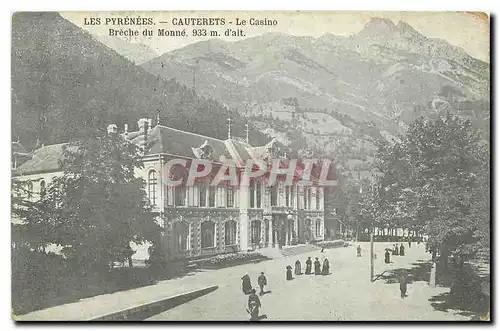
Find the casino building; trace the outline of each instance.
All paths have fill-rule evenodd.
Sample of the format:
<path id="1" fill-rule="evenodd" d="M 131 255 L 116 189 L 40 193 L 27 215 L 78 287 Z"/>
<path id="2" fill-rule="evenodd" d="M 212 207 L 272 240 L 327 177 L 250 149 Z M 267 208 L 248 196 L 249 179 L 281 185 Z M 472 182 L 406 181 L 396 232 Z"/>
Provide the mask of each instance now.
<path id="1" fill-rule="evenodd" d="M 208 160 L 216 167 L 232 161 L 239 169 L 243 169 L 248 159 L 258 159 L 269 162 L 281 154 L 279 143 L 274 139 L 264 146 L 251 146 L 247 140 L 231 137 L 230 128 L 227 139 L 222 140 L 176 129 L 161 125 L 151 126 L 151 120 L 142 118 L 137 122 L 137 131 L 129 132 L 126 124 L 124 132 L 119 133 L 116 124 L 108 125 L 108 134 L 118 134 L 141 148 L 144 167 L 136 170 L 136 175 L 142 177 L 147 183 L 147 196 L 159 223 L 164 229 L 162 247 L 170 258 L 187 258 L 269 247 L 278 247 L 323 240 L 325 235 L 324 188 L 319 186 L 286 185 L 282 179 L 270 186 L 265 178 L 252 180 L 248 185 L 231 186 L 227 185 L 211 186 L 201 180 L 190 186 L 168 186 L 167 179 L 173 173 L 168 173 L 167 162 L 175 158 L 188 160 L 203 159 Z M 13 154 L 13 176 L 27 182 L 30 198 L 35 199 L 42 194 L 52 179 L 62 173 L 58 162 L 63 156 L 63 144 L 42 146 L 29 154 L 18 145 Z M 147 247 L 139 247 L 134 258 L 147 259 Z"/>

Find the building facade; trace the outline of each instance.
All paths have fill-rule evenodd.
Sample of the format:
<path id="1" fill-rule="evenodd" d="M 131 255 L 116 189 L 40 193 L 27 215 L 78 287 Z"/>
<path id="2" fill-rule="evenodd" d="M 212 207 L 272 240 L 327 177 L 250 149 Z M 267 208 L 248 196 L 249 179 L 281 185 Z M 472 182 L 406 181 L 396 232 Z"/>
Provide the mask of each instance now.
<path id="1" fill-rule="evenodd" d="M 136 170 L 136 176 L 142 177 L 147 183 L 147 196 L 163 232 L 162 247 L 170 258 L 178 259 L 263 248 L 284 246 L 323 240 L 325 235 L 324 190 L 319 186 L 285 185 L 284 180 L 278 180 L 272 187 L 264 177 L 250 180 L 248 185 L 229 185 L 226 181 L 217 186 L 209 185 L 208 180 L 199 180 L 192 185 L 170 186 L 167 178 L 173 179 L 175 168 L 169 166 L 169 161 L 176 159 L 190 161 L 201 159 L 209 161 L 217 169 L 229 163 L 235 164 L 237 169 L 244 169 L 247 159 L 256 159 L 268 162 L 280 155 L 279 144 L 274 140 L 263 146 L 252 146 L 246 141 L 229 137 L 226 141 L 179 130 L 161 125 L 151 126 L 151 120 L 139 119 L 137 131 L 128 132 L 127 126 L 120 136 L 141 148 L 144 167 Z M 27 182 L 34 198 L 40 196 L 53 178 L 61 174 L 58 161 L 62 156 L 64 144 L 43 146 L 31 153 L 31 157 L 14 169 L 14 176 Z M 146 247 L 138 247 L 138 258 L 147 258 Z M 110 125 L 107 133 L 118 134 L 116 125 Z M 175 173 L 177 177 L 185 181 L 187 173 Z"/>

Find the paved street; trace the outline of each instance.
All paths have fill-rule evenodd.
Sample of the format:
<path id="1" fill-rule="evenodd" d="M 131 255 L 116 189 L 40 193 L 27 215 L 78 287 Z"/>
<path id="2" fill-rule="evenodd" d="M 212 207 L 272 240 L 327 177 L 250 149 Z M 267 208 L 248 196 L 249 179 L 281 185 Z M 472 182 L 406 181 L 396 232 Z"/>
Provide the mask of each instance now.
<path id="1" fill-rule="evenodd" d="M 196 273 L 182 279 L 184 285 L 198 283 L 218 285 L 219 289 L 207 295 L 152 317 L 148 320 L 249 320 L 245 309 L 248 297 L 241 292 L 241 278 L 247 271 L 251 278 L 253 287 L 257 287 L 257 278 L 262 270 L 266 273 L 268 280 L 267 290 L 272 292 L 261 297 L 262 304 L 261 315 L 268 315 L 262 320 L 337 320 L 341 321 L 358 320 L 468 320 L 468 318 L 451 311 L 444 312 L 435 310 L 427 299 L 439 294 L 448 292 L 447 288 L 431 288 L 426 281 L 418 280 L 408 285 L 408 297 L 402 300 L 399 296 L 399 284 L 390 282 L 382 276 L 375 283 L 370 283 L 369 243 L 361 243 L 363 254 L 361 258 L 356 258 L 356 246 L 328 249 L 323 254 L 318 251 L 285 258 L 212 271 Z M 375 275 L 387 270 L 416 267 L 411 264 L 430 260 L 430 255 L 425 252 L 423 243 L 418 248 L 415 243 L 409 250 L 406 243 L 406 257 L 390 256 L 393 263 L 386 265 L 383 260 L 384 248 L 393 246 L 389 243 L 375 243 L 375 253 L 379 256 L 375 262 Z M 309 256 L 329 259 L 331 274 L 327 276 L 301 275 L 290 281 L 285 280 L 285 267 L 289 264 L 293 266 L 297 259 L 301 260 L 303 271 L 305 259 Z M 383 275 L 390 275 L 389 271 Z"/>

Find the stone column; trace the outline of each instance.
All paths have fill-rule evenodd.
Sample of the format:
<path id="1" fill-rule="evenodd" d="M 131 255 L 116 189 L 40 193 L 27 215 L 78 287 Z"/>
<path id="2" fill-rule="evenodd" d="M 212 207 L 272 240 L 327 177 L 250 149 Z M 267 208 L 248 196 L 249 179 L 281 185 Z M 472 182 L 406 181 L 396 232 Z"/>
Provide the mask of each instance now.
<path id="1" fill-rule="evenodd" d="M 249 219 L 248 215 L 249 193 L 249 187 L 245 184 L 248 183 L 248 176 L 245 171 L 242 179 L 242 183 L 239 188 L 239 208 L 240 212 L 239 223 L 239 244 L 240 250 L 244 251 L 248 250 L 249 246 L 248 239 L 248 225 Z"/>
<path id="2" fill-rule="evenodd" d="M 267 217 L 268 222 L 269 226 L 268 239 L 268 247 L 273 247 L 273 240 L 274 236 L 273 223 L 272 217 Z"/>

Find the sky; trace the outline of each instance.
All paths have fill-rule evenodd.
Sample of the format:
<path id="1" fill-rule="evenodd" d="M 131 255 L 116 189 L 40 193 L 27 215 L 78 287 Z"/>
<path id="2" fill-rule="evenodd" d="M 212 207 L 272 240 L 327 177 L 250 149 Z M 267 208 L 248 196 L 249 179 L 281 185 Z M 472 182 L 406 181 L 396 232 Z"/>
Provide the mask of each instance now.
<path id="1" fill-rule="evenodd" d="M 103 22 L 105 17 L 117 18 L 122 17 L 143 17 L 152 18 L 156 25 L 152 27 L 155 32 L 159 28 L 164 28 L 168 30 L 187 28 L 183 26 L 175 26 L 171 24 L 173 18 L 194 17 L 221 17 L 234 22 L 236 18 L 248 20 L 252 18 L 262 19 L 266 18 L 275 20 L 279 23 L 275 26 L 246 26 L 244 30 L 246 37 L 218 37 L 227 41 L 234 41 L 270 32 L 277 32 L 300 36 L 308 36 L 319 37 L 327 33 L 344 36 L 357 34 L 372 17 L 390 18 L 395 24 L 402 20 L 427 37 L 444 39 L 453 45 L 463 48 L 469 55 L 489 63 L 490 41 L 490 27 L 489 18 L 483 14 L 459 12 L 336 12 L 329 11 L 317 12 L 266 12 L 262 11 L 244 12 L 212 11 L 210 12 L 62 12 L 61 15 L 78 26 L 83 28 L 95 35 L 107 35 L 110 28 L 129 28 L 124 26 L 100 25 L 84 25 L 84 18 L 100 17 Z M 197 37 L 192 35 L 185 37 L 163 37 L 159 36 L 147 37 L 140 35 L 139 37 L 123 38 L 131 42 L 137 42 L 145 44 L 152 48 L 159 54 L 183 47 L 192 43 L 208 39 L 210 37 Z M 215 27 L 204 27 L 208 29 L 216 29 L 221 35 L 230 25 Z M 190 26 L 186 30 L 189 34 L 194 27 Z M 231 29 L 239 28 L 232 24 Z M 135 25 L 131 28 L 143 28 Z M 158 23 L 165 21 L 169 23 Z"/>

